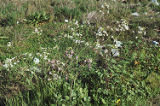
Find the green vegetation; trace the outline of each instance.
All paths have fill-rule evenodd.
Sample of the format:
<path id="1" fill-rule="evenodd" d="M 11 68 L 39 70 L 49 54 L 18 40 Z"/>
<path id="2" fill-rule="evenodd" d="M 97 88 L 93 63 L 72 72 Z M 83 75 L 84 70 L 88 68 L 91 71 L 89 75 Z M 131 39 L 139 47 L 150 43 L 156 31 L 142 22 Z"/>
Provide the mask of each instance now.
<path id="1" fill-rule="evenodd" d="M 18 105 L 27 106 L 70 106 L 81 105 L 88 106 L 92 105 L 101 106 L 145 106 L 160 105 L 160 54 L 160 6 L 148 0 L 142 2 L 134 0 L 124 2 L 111 0 L 38 0 L 32 1 L 2 0 L 0 6 L 0 106 L 20 106 Z"/>

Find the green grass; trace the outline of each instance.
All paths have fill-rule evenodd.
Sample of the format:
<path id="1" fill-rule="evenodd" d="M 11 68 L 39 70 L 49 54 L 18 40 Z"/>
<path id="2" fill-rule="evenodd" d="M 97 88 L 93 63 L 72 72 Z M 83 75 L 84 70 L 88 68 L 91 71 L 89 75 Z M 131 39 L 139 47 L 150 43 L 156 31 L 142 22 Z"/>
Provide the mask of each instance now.
<path id="1" fill-rule="evenodd" d="M 160 43 L 160 26 L 160 15 L 159 7 L 147 0 L 143 2 L 133 1 L 125 3 L 116 1 L 78 0 L 52 0 L 40 1 L 22 1 L 3 1 L 0 5 L 0 106 L 17 106 L 21 105 L 26 106 L 51 106 L 60 105 L 64 106 L 77 105 L 82 105 L 86 106 L 90 105 L 119 106 L 135 106 L 160 105 L 159 97 L 160 93 Z M 134 11 L 135 12 L 139 13 L 139 16 L 133 16 Z"/>

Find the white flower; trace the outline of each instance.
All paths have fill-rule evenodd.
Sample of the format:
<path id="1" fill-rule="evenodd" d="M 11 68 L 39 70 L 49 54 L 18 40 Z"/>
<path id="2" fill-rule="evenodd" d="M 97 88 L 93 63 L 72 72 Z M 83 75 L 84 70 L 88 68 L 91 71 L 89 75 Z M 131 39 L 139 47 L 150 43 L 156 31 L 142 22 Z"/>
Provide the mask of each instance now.
<path id="1" fill-rule="evenodd" d="M 82 42 L 79 40 L 75 40 L 75 43 L 80 44 Z"/>
<path id="2" fill-rule="evenodd" d="M 117 49 L 111 49 L 111 54 L 112 52 L 113 57 L 116 57 L 120 55 L 119 50 Z"/>
<path id="3" fill-rule="evenodd" d="M 159 6 L 159 2 L 158 4 L 157 0 L 152 0 L 152 1 L 155 5 Z"/>
<path id="4" fill-rule="evenodd" d="M 102 48 L 103 46 L 99 44 L 101 43 L 97 42 L 96 44 L 96 48 Z"/>
<path id="5" fill-rule="evenodd" d="M 87 42 L 84 44 L 87 46 L 89 46 L 89 43 Z"/>
<path id="6" fill-rule="evenodd" d="M 53 74 L 53 80 L 56 80 L 60 79 L 60 75 L 59 77 L 58 74 Z"/>
<path id="7" fill-rule="evenodd" d="M 68 34 L 68 37 L 69 39 L 73 39 L 73 36 L 69 36 Z"/>
<path id="8" fill-rule="evenodd" d="M 66 18 L 65 21 L 67 24 L 69 22 Z"/>
<path id="9" fill-rule="evenodd" d="M 53 46 L 53 49 L 59 49 L 58 45 L 57 44 L 54 48 Z"/>
<path id="10" fill-rule="evenodd" d="M 119 31 L 119 29 L 117 28 L 114 29 L 117 31 Z"/>
<path id="11" fill-rule="evenodd" d="M 144 31 L 144 35 L 146 35 L 146 31 Z"/>
<path id="12" fill-rule="evenodd" d="M 108 10 L 110 6 L 106 3 L 105 2 L 105 6 L 107 7 Z"/>
<path id="13" fill-rule="evenodd" d="M 41 54 L 40 53 L 36 53 L 36 55 L 40 56 Z"/>
<path id="14" fill-rule="evenodd" d="M 17 21 L 17 24 L 19 24 L 19 21 Z"/>
<path id="15" fill-rule="evenodd" d="M 50 71 L 49 74 L 50 75 L 54 74 Z"/>
<path id="16" fill-rule="evenodd" d="M 155 45 L 159 45 L 159 42 L 155 41 L 153 41 L 151 42 Z"/>
<path id="17" fill-rule="evenodd" d="M 42 34 L 42 30 L 39 28 L 35 28 L 35 30 L 36 31 L 32 32 L 40 35 Z"/>
<path id="18" fill-rule="evenodd" d="M 39 33 L 38 28 L 35 28 L 35 33 Z"/>
<path id="19" fill-rule="evenodd" d="M 75 25 L 78 25 L 78 21 L 77 22 L 76 20 Z"/>
<path id="20" fill-rule="evenodd" d="M 142 31 L 138 31 L 139 34 L 142 34 Z"/>
<path id="21" fill-rule="evenodd" d="M 98 32 L 104 31 L 103 30 L 103 28 L 101 26 L 98 30 Z"/>
<path id="22" fill-rule="evenodd" d="M 32 53 L 29 53 L 28 56 L 31 57 L 32 57 Z"/>
<path id="23" fill-rule="evenodd" d="M 75 31 L 73 30 L 75 29 L 71 28 L 72 31 Z"/>
<path id="24" fill-rule="evenodd" d="M 75 35 L 79 37 L 81 35 L 79 33 L 75 33 Z"/>
<path id="25" fill-rule="evenodd" d="M 100 14 L 102 11 L 103 10 L 99 10 Z"/>
<path id="26" fill-rule="evenodd" d="M 108 49 L 105 49 L 104 52 L 105 54 L 108 53 Z"/>
<path id="27" fill-rule="evenodd" d="M 102 35 L 102 33 L 100 32 L 96 34 L 96 35 L 101 37 Z"/>
<path id="28" fill-rule="evenodd" d="M 65 66 L 65 63 L 61 62 L 62 66 Z"/>
<path id="29" fill-rule="evenodd" d="M 24 70 L 27 71 L 31 71 L 28 69 Z"/>
<path id="30" fill-rule="evenodd" d="M 100 7 L 104 9 L 104 5 L 100 5 L 102 6 Z"/>
<path id="31" fill-rule="evenodd" d="M 104 30 L 103 32 L 105 36 L 108 36 L 108 33 Z"/>
<path id="32" fill-rule="evenodd" d="M 142 34 L 146 35 L 146 32 L 144 27 L 138 26 L 139 31 L 137 32 L 140 34 L 144 33 Z"/>
<path id="33" fill-rule="evenodd" d="M 121 44 L 122 46 L 122 42 L 118 41 L 114 41 L 116 42 L 115 47 L 117 48 L 122 47 Z"/>
<path id="34" fill-rule="evenodd" d="M 140 26 L 138 26 L 138 29 L 142 31 L 144 30 L 144 28 Z"/>
<path id="35" fill-rule="evenodd" d="M 139 13 L 135 12 L 136 13 L 132 13 L 132 16 L 139 16 Z"/>
<path id="36" fill-rule="evenodd" d="M 41 72 L 41 71 L 38 67 L 32 66 L 34 67 L 31 67 L 30 71 L 31 69 L 31 72 Z"/>
<path id="37" fill-rule="evenodd" d="M 129 26 L 128 25 L 124 25 L 124 28 L 127 30 L 129 30 Z"/>
<path id="38" fill-rule="evenodd" d="M 3 67 L 8 68 L 9 67 L 13 67 L 12 60 L 14 59 L 10 59 L 8 57 L 5 61 L 5 65 L 4 63 Z"/>
<path id="39" fill-rule="evenodd" d="M 84 43 L 86 41 L 81 41 L 81 43 Z"/>
<path id="40" fill-rule="evenodd" d="M 8 68 L 10 66 L 8 64 L 4 64 L 3 67 Z"/>
<path id="41" fill-rule="evenodd" d="M 11 41 L 10 43 L 9 41 L 7 44 L 8 47 L 11 47 L 12 45 Z"/>
<path id="42" fill-rule="evenodd" d="M 38 58 L 34 58 L 34 60 L 33 60 L 35 64 L 39 64 L 40 60 Z"/>
<path id="43" fill-rule="evenodd" d="M 146 12 L 143 14 L 148 15 L 148 13 Z"/>
<path id="44" fill-rule="evenodd" d="M 48 58 L 49 57 L 45 55 L 44 58 L 44 60 L 47 60 Z"/>

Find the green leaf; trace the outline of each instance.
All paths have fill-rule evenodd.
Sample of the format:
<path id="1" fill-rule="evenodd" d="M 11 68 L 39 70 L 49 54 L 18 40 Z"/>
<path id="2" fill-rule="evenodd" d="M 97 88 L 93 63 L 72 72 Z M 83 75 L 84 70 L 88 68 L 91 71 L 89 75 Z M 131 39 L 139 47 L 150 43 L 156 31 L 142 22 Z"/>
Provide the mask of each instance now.
<path id="1" fill-rule="evenodd" d="M 8 39 L 10 37 L 2 36 L 1 35 L 0 39 Z"/>
<path id="2" fill-rule="evenodd" d="M 106 102 L 102 97 L 101 99 L 103 104 L 106 104 Z"/>
<path id="3" fill-rule="evenodd" d="M 132 55 L 132 59 L 135 59 L 137 57 L 137 53 L 135 52 L 133 52 Z"/>

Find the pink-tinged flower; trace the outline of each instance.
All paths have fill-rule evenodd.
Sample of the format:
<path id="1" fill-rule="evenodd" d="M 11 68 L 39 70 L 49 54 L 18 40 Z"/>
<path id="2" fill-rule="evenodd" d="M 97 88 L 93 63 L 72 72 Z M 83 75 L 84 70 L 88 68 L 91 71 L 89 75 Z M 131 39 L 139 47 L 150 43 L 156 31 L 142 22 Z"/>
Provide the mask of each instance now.
<path id="1" fill-rule="evenodd" d="M 65 54 L 70 60 L 73 56 L 74 54 L 74 51 L 72 50 L 67 50 L 66 52 L 65 50 Z"/>

